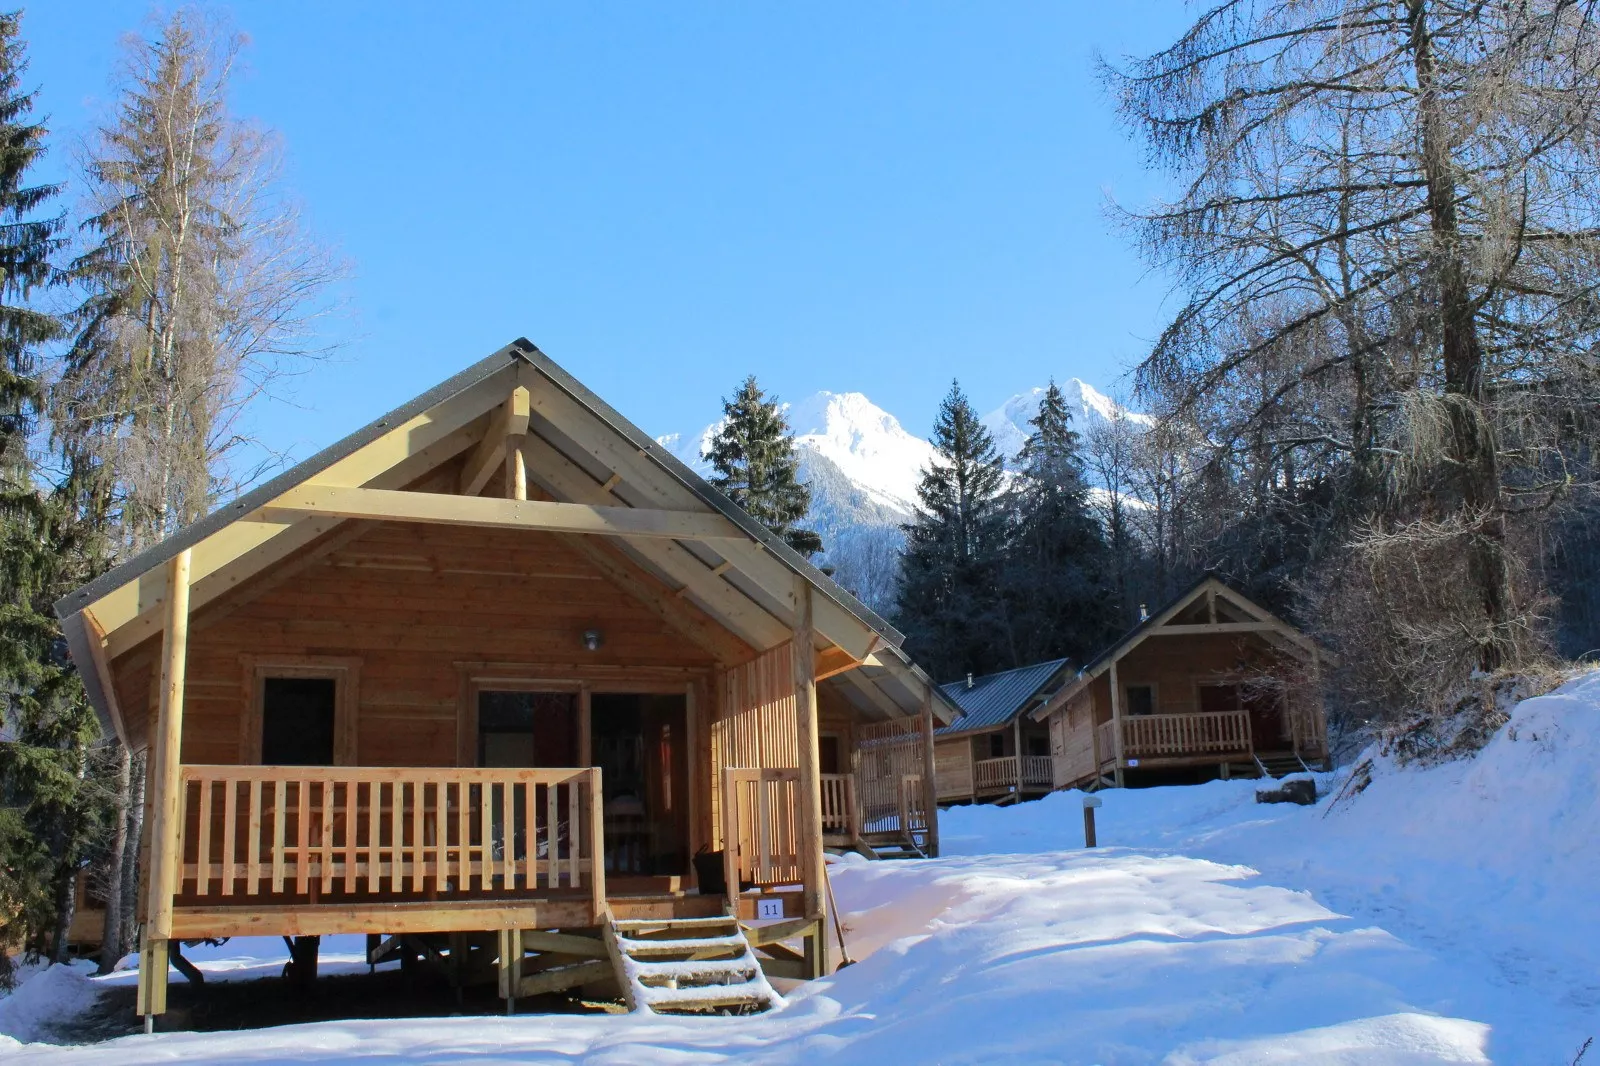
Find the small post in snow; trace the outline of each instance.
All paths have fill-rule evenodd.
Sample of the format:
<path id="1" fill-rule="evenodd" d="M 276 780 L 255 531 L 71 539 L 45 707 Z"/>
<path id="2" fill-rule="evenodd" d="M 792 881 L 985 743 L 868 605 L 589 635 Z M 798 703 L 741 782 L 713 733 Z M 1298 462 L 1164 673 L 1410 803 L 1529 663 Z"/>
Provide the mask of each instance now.
<path id="1" fill-rule="evenodd" d="M 1102 806 L 1102 800 L 1098 796 L 1091 794 L 1085 794 L 1082 799 L 1084 824 L 1085 847 L 1092 848 L 1097 846 L 1095 818 L 1095 809 Z"/>

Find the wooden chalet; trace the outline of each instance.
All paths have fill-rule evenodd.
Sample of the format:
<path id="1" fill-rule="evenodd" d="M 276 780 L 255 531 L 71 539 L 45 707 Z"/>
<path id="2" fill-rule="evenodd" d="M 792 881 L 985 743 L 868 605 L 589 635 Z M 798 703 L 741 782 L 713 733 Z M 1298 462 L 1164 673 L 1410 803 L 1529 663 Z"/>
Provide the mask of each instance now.
<path id="1" fill-rule="evenodd" d="M 803 978 L 829 972 L 824 847 L 937 849 L 931 733 L 957 711 L 899 649 L 902 637 L 526 341 L 518 341 L 63 599 L 57 607 L 96 709 L 126 745 L 151 752 L 140 912 L 143 959 L 137 1009 L 149 1019 L 166 1008 L 167 952 L 184 939 L 255 934 L 296 938 L 295 966 L 314 973 L 318 934 L 367 933 L 375 954 L 444 959 L 497 976 L 509 1011 L 516 997 L 611 981 L 634 1009 L 758 1008 L 771 998 L 765 975 Z"/>
<path id="2" fill-rule="evenodd" d="M 1207 575 L 1100 654 L 1031 715 L 1047 725 L 1055 786 L 1065 788 L 1238 774 L 1279 776 L 1325 762 L 1329 755 L 1319 680 L 1321 662 L 1328 657 L 1314 642 L 1214 576 Z"/>
<path id="3" fill-rule="evenodd" d="M 938 803 L 947 804 L 965 802 L 1007 803 L 1048 793 L 1054 786 L 1047 725 L 1033 720 L 1027 713 L 1041 707 L 1072 674 L 1066 659 L 1059 659 L 943 685 L 944 694 L 964 713 L 955 722 L 935 730 L 934 745 Z"/>

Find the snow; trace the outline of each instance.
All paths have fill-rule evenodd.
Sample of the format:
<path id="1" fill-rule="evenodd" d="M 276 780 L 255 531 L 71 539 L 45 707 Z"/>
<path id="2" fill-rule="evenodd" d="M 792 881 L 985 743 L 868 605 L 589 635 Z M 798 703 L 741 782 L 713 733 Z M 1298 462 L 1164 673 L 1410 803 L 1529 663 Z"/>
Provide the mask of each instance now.
<path id="1" fill-rule="evenodd" d="M 1312 808 L 1254 803 L 1254 781 L 1102 793 L 1098 850 L 1082 850 L 1080 797 L 1068 792 L 1012 808 L 957 808 L 940 820 L 946 856 L 936 860 L 830 864 L 855 963 L 829 979 L 794 988 L 781 1011 L 744 1018 L 541 1016 L 318 1023 L 251 1032 L 161 1034 L 66 1049 L 42 1043 L 0 1047 L 5 1063 L 32 1064 L 435 1062 L 654 1064 L 980 1062 L 1231 1064 L 1571 1063 L 1586 1037 L 1600 1034 L 1600 917 L 1594 904 L 1600 832 L 1600 674 L 1517 706 L 1510 721 L 1477 758 L 1427 768 L 1401 767 L 1374 753 L 1370 787 Z M 38 975 L 0 1007 L 0 1030 L 23 1038 L 7 1011 L 36 1019 L 59 994 L 58 1018 L 80 1008 L 78 988 L 93 983 L 71 971 L 37 993 Z M 282 944 L 234 942 L 199 961 L 214 972 L 267 972 L 281 963 Z M 1330 774 L 1319 783 L 1337 792 L 1346 776 Z"/>
<path id="2" fill-rule="evenodd" d="M 921 473 L 937 454 L 931 443 L 906 431 L 896 418 L 858 392 L 837 393 L 821 391 L 798 403 L 782 405 L 799 452 L 813 452 L 829 460 L 871 500 L 901 515 L 911 514 Z M 718 420 L 693 436 L 674 432 L 656 440 L 687 465 L 704 476 L 710 469 L 702 456 L 726 420 Z"/>
<path id="3" fill-rule="evenodd" d="M 824 457 L 871 500 L 900 516 L 909 516 L 915 507 L 917 485 L 937 453 L 930 442 L 907 431 L 895 417 L 861 393 L 821 391 L 797 403 L 783 405 L 798 450 Z M 993 435 L 998 451 L 1009 460 L 1015 457 L 1029 433 L 1044 390 L 1041 386 L 1015 395 L 981 420 Z M 1130 411 L 1079 378 L 1068 378 L 1061 387 L 1080 433 L 1094 424 L 1111 420 L 1119 412 L 1140 428 L 1154 423 L 1150 416 Z M 701 455 L 724 423 L 718 420 L 696 434 L 669 433 L 656 440 L 694 470 L 705 475 L 710 468 Z"/>
<path id="4" fill-rule="evenodd" d="M 981 419 L 993 437 L 998 451 L 1009 461 L 1014 459 L 1033 430 L 1030 421 L 1037 416 L 1039 405 L 1046 390 L 1040 386 L 1012 396 L 1002 405 Z M 1145 428 L 1155 423 L 1151 415 L 1131 411 L 1080 379 L 1073 377 L 1059 384 L 1076 430 L 1083 434 L 1096 425 L 1111 421 L 1120 415 L 1136 428 Z"/>
<path id="5" fill-rule="evenodd" d="M 788 409 L 788 418 L 796 436 L 796 448 L 810 450 L 830 460 L 848 478 L 877 503 L 909 515 L 915 506 L 917 489 L 922 472 L 930 467 L 937 453 L 932 444 L 906 431 L 896 418 L 858 392 L 834 393 L 823 391 Z"/>
<path id="6" fill-rule="evenodd" d="M 16 991 L 0 997 L 0 1051 L 6 1051 L 8 1045 L 49 1040 L 56 1036 L 59 1029 L 93 1007 L 99 994 L 89 977 L 95 967 L 87 962 L 62 965 L 20 967 Z"/>

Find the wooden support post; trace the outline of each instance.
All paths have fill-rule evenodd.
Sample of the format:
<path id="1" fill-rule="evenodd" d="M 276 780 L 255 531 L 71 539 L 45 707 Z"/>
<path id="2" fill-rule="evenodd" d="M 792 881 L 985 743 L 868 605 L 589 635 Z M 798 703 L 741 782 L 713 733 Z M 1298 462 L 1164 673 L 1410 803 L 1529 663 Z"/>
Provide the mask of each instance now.
<path id="1" fill-rule="evenodd" d="M 1120 687 L 1117 668 L 1117 660 L 1114 656 L 1109 667 L 1109 679 L 1113 736 L 1114 777 L 1116 786 L 1121 787 L 1125 784 L 1124 768 L 1125 764 L 1123 731 L 1121 721 L 1121 706 Z"/>
<path id="2" fill-rule="evenodd" d="M 512 434 L 507 437 L 505 476 L 507 498 L 515 500 L 527 500 L 527 467 L 524 453 L 522 449 L 523 434 Z"/>
<path id="3" fill-rule="evenodd" d="M 826 925 L 823 885 L 824 869 L 820 776 L 820 757 L 816 699 L 812 588 L 808 579 L 797 573 L 795 580 L 797 617 L 791 644 L 799 761 L 799 828 L 804 917 L 820 919 L 819 929 Z M 829 974 L 827 940 L 816 935 L 809 943 L 817 955 L 817 973 Z"/>
<path id="4" fill-rule="evenodd" d="M 590 826 L 589 839 L 592 843 L 590 862 L 590 884 L 591 906 L 597 922 L 609 922 L 610 914 L 606 890 L 604 824 L 604 807 L 602 773 L 600 768 L 591 766 L 585 770 L 588 782 L 589 806 L 587 817 Z"/>
<path id="5" fill-rule="evenodd" d="M 168 946 L 173 924 L 173 900 L 179 888 L 183 793 L 181 773 L 181 745 L 190 589 L 191 550 L 183 549 L 168 563 L 165 619 L 158 710 L 150 756 L 154 764 L 150 864 L 146 910 L 146 926 L 141 960 L 139 1010 L 147 1016 L 165 1013 L 167 1000 Z"/>
<path id="6" fill-rule="evenodd" d="M 1019 802 L 1022 798 L 1023 790 L 1023 747 L 1021 721 L 1020 715 L 1014 720 L 1013 741 L 1014 752 L 1013 756 L 1015 780 L 1015 794 Z"/>
<path id="7" fill-rule="evenodd" d="M 499 943 L 497 965 L 500 995 L 505 1001 L 505 1011 L 508 1016 L 515 1014 L 515 1003 L 522 981 L 522 969 L 523 947 L 521 929 L 499 930 Z"/>
<path id="8" fill-rule="evenodd" d="M 927 826 L 926 830 L 925 849 L 929 857 L 937 857 L 939 850 L 936 770 L 932 684 L 924 688 L 921 703 L 921 726 L 923 746 L 923 777 L 924 807 Z"/>

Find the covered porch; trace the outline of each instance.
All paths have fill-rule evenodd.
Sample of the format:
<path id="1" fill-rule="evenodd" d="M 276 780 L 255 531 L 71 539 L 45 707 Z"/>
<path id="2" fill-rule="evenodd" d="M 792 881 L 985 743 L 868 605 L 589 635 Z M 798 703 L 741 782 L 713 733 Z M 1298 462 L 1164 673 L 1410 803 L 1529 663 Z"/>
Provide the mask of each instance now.
<path id="1" fill-rule="evenodd" d="M 507 999 L 592 978 L 603 961 L 616 977 L 660 970 L 661 940 L 726 940 L 729 973 L 809 977 L 830 971 L 823 846 L 866 847 L 876 832 L 937 849 L 928 736 L 955 713 L 898 649 L 899 635 L 522 341 L 64 599 L 58 606 L 97 707 L 129 746 L 151 750 L 141 915 L 145 960 L 140 1012 L 163 1012 L 168 945 L 198 937 L 364 933 L 382 939 L 488 937 Z M 660 1006 L 707 1006 L 700 1000 L 623 983 L 623 994 Z M 538 979 L 511 975 L 536 953 Z"/>
<path id="2" fill-rule="evenodd" d="M 1320 674 L 1324 653 L 1308 638 L 1216 579 L 1208 576 L 1090 663 L 1034 716 L 1048 722 L 1055 787 L 1098 787 L 1127 784 L 1130 777 L 1160 781 L 1159 775 L 1276 776 L 1306 770 L 1328 758 L 1326 731 L 1320 696 Z"/>

